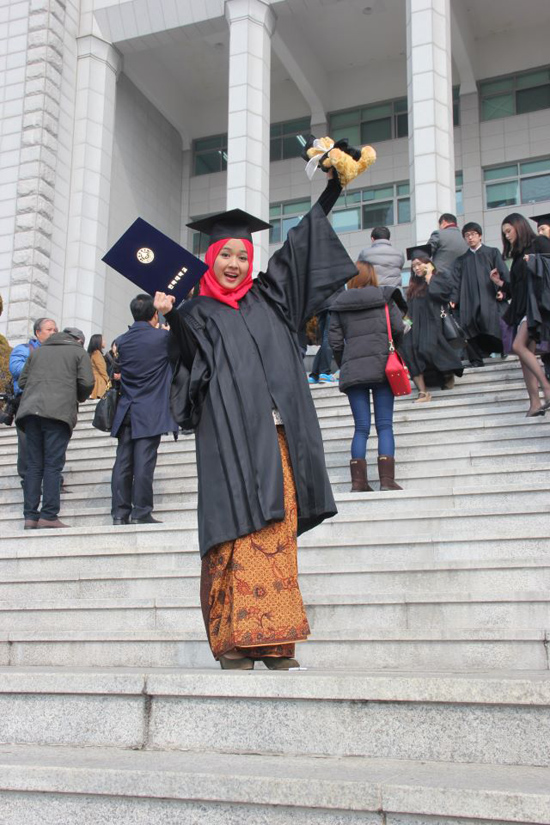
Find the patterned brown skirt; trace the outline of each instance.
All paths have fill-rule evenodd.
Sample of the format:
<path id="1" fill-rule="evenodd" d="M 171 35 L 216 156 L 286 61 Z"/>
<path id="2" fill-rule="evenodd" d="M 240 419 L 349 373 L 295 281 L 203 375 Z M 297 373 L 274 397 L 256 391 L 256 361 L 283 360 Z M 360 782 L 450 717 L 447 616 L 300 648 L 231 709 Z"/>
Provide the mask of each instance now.
<path id="1" fill-rule="evenodd" d="M 212 548 L 203 560 L 201 575 L 201 604 L 210 646 L 215 659 L 236 648 L 247 656 L 257 659 L 266 656 L 294 656 L 294 642 L 306 640 L 310 630 L 297 580 L 297 507 L 295 487 L 287 443 L 283 427 L 276 427 L 283 468 L 285 519 L 272 523 L 258 531 Z"/>

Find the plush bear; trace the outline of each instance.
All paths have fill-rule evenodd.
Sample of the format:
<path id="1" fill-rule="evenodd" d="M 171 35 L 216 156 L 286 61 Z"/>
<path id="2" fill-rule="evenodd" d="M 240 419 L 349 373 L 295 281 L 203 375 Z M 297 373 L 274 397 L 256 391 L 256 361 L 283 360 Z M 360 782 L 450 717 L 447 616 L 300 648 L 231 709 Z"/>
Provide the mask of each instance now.
<path id="1" fill-rule="evenodd" d="M 308 162 L 318 158 L 318 163 L 308 164 L 307 172 L 310 179 L 318 164 L 326 173 L 330 168 L 334 168 L 338 175 L 342 187 L 346 186 L 360 174 L 371 166 L 376 159 L 376 153 L 373 147 L 367 145 L 360 150 L 349 146 L 348 141 L 344 139 L 335 143 L 329 136 L 317 140 L 311 135 L 307 142 L 302 155 Z"/>

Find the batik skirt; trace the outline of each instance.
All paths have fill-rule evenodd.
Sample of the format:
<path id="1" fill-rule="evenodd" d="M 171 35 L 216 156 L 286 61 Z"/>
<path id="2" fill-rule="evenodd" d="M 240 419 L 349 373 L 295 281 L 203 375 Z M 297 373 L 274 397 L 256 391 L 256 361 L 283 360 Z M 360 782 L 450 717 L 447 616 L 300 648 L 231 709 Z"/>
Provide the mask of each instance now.
<path id="1" fill-rule="evenodd" d="M 283 471 L 285 517 L 249 535 L 218 545 L 210 550 L 203 560 L 201 575 L 201 604 L 210 646 L 216 659 L 235 648 L 248 657 L 257 659 L 267 656 L 293 657 L 295 643 L 306 640 L 310 630 L 298 584 L 297 549 L 297 504 L 295 487 L 288 447 L 283 427 L 278 426 L 277 431 Z"/>

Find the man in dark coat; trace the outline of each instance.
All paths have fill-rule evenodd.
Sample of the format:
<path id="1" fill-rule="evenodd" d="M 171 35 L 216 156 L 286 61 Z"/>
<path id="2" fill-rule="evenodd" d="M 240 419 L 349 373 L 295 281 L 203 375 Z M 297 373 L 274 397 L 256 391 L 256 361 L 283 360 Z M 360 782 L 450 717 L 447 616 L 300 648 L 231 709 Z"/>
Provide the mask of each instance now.
<path id="1" fill-rule="evenodd" d="M 24 507 L 25 529 L 67 527 L 59 518 L 61 474 L 64 464 L 67 447 L 77 420 L 78 404 L 86 400 L 95 383 L 89 355 L 83 348 L 84 334 L 76 328 L 66 328 L 63 332 L 50 335 L 40 346 L 31 352 L 18 379 L 22 397 L 16 419 L 17 426 L 26 433 L 27 461 L 24 483 Z M 42 508 L 38 510 L 42 491 Z"/>
<path id="2" fill-rule="evenodd" d="M 451 306 L 459 308 L 460 322 L 468 340 L 467 353 L 472 366 L 483 366 L 483 356 L 492 352 L 502 352 L 502 340 L 499 303 L 504 299 L 503 292 L 496 287 L 490 276 L 495 270 L 501 279 L 507 282 L 509 278 L 508 270 L 498 249 L 486 246 L 482 242 L 482 228 L 478 223 L 470 222 L 463 227 L 462 234 L 469 248 L 464 254 L 458 257 L 452 271 L 454 285 L 451 297 Z"/>
<path id="3" fill-rule="evenodd" d="M 158 523 L 153 517 L 153 478 L 161 435 L 168 432 L 176 432 L 178 428 L 170 412 L 169 399 L 172 371 L 169 355 L 170 332 L 158 328 L 158 315 L 150 295 L 140 294 L 129 304 L 135 323 L 116 340 L 121 388 L 121 394 L 110 435 L 118 438 L 117 454 L 112 474 L 112 510 L 113 524 L 142 523 Z"/>
<path id="4" fill-rule="evenodd" d="M 428 242 L 431 247 L 431 257 L 434 265 L 438 272 L 451 270 L 457 257 L 465 253 L 468 247 L 457 225 L 457 220 L 456 216 L 450 213 L 445 213 L 440 216 L 438 223 L 439 229 L 432 232 Z"/>

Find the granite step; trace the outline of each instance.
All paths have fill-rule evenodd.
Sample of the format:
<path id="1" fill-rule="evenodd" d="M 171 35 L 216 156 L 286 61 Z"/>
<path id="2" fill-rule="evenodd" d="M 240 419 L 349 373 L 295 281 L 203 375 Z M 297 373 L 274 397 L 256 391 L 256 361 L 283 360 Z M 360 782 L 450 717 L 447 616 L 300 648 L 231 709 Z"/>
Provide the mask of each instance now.
<path id="1" fill-rule="evenodd" d="M 125 748 L 153 750 L 269 754 L 287 753 L 316 757 L 356 757 L 525 766 L 550 766 L 550 672 L 508 672 L 449 674 L 306 670 L 274 675 L 260 661 L 254 673 L 226 673 L 212 669 L 199 671 L 162 669 L 142 671 L 128 669 L 0 668 L 0 744 Z M 231 719 L 231 724 L 220 726 L 220 718 Z"/>
<path id="2" fill-rule="evenodd" d="M 542 526 L 539 534 L 530 538 L 510 538 L 498 530 L 489 538 L 454 540 L 447 537 L 435 541 L 428 537 L 399 537 L 381 540 L 370 536 L 352 540 L 333 541 L 329 539 L 308 546 L 301 543 L 299 550 L 300 571 L 346 571 L 358 569 L 377 571 L 436 569 L 449 565 L 454 569 L 512 569 L 516 567 L 546 566 L 550 559 L 550 538 L 546 527 Z M 127 573 L 141 574 L 162 570 L 187 575 L 197 575 L 200 565 L 198 545 L 165 544 L 161 541 L 144 545 L 129 541 L 126 546 L 109 547 L 106 537 L 101 543 L 82 541 L 76 536 L 73 541 L 64 547 L 49 543 L 47 549 L 39 542 L 29 548 L 24 542 L 14 542 L 14 549 L 4 551 L 0 557 L 0 574 L 3 582 L 17 578 L 31 580 L 41 576 L 52 580 L 69 577 L 80 579 L 106 577 L 112 574 Z"/>
<path id="3" fill-rule="evenodd" d="M 349 759 L 233 754 L 229 762 L 226 754 L 114 749 L 13 745 L 0 747 L 0 817 L 9 825 L 57 825 L 61 822 L 97 825 L 101 822 L 115 822 L 119 825 L 148 825 L 156 821 L 168 825 L 198 825 L 206 820 L 213 825 L 236 825 L 245 821 L 273 825 L 352 825 L 422 825 L 428 820 L 443 825 L 464 821 L 501 825 L 506 821 L 533 825 L 550 821 L 550 794 L 548 790 L 548 768 L 537 767 L 466 765 L 355 757 Z"/>
<path id="4" fill-rule="evenodd" d="M 354 591 L 366 599 L 376 600 L 380 594 L 412 597 L 428 593 L 444 593 L 450 596 L 455 593 L 483 594 L 493 589 L 501 594 L 550 589 L 550 551 L 546 558 L 481 562 L 476 559 L 465 561 L 435 561 L 420 563 L 385 562 L 376 564 L 366 564 L 353 556 L 344 558 L 336 570 L 330 556 L 314 549 L 300 554 L 300 585 L 304 599 L 341 595 Z M 20 612 L 20 620 L 26 623 L 26 629 L 32 629 L 37 618 L 29 616 L 31 611 L 49 610 L 54 613 L 57 605 L 63 612 L 65 600 L 113 599 L 117 600 L 183 598 L 193 599 L 199 591 L 200 570 L 197 554 L 190 554 L 188 569 L 175 569 L 149 563 L 149 567 L 124 567 L 124 558 L 118 561 L 118 568 L 110 572 L 103 570 L 87 575 L 79 568 L 77 576 L 64 569 L 50 570 L 42 574 L 10 575 L 4 571 L 0 585 L 0 628 L 12 628 L 8 614 L 15 611 Z"/>
<path id="5" fill-rule="evenodd" d="M 496 512 L 504 512 L 511 506 L 521 507 L 525 503 L 531 505 L 550 506 L 550 480 L 531 481 L 520 489 L 514 484 L 497 483 L 490 491 L 486 487 L 473 485 L 465 490 L 458 487 L 447 490 L 425 490 L 405 489 L 401 491 L 377 491 L 370 493 L 336 493 L 335 498 L 339 514 L 343 518 L 358 514 L 371 515 L 387 513 L 390 504 L 399 509 L 400 513 L 456 509 L 467 515 L 473 510 L 486 509 Z M 111 498 L 109 494 L 102 497 L 72 494 L 63 496 L 61 518 L 78 519 L 79 523 L 103 523 L 110 518 Z M 155 495 L 155 515 L 162 520 L 182 522 L 196 524 L 197 495 L 184 497 L 180 494 Z M 0 529 L 10 530 L 20 526 L 22 500 L 20 492 L 16 501 L 10 503 L 6 500 L 0 514 Z"/>
<path id="6" fill-rule="evenodd" d="M 365 625 L 346 630 L 315 631 L 306 644 L 299 644 L 297 655 L 302 666 L 334 670 L 345 669 L 452 672 L 467 671 L 514 670 L 549 671 L 550 629 L 524 628 L 520 626 L 491 628 L 483 626 L 445 629 L 435 624 L 423 626 L 420 631 L 387 627 L 381 630 Z M 212 657 L 203 627 L 199 631 L 182 630 L 180 625 L 177 630 L 86 631 L 78 630 L 0 632 L 0 665 L 15 667 L 42 666 L 55 667 L 132 667 L 219 668 Z"/>
<path id="7" fill-rule="evenodd" d="M 418 593 L 394 592 L 388 594 L 355 592 L 347 594 L 335 587 L 333 592 L 303 594 L 312 634 L 338 632 L 344 635 L 358 627 L 380 632 L 411 632 L 420 637 L 425 627 L 437 627 L 445 631 L 481 627 L 487 630 L 505 632 L 518 627 L 543 629 L 550 626 L 550 593 L 547 589 L 536 590 L 514 589 L 442 592 L 422 590 Z M 7 598 L 0 602 L 1 626 L 6 633 L 17 632 L 93 631 L 110 632 L 135 630 L 145 634 L 151 631 L 184 631 L 199 632 L 204 628 L 198 597 L 198 581 L 190 578 L 179 592 L 177 578 L 159 580 L 157 590 L 154 579 L 139 580 L 135 588 L 141 595 L 130 595 L 128 582 L 118 582 L 109 589 L 104 581 L 95 589 L 91 583 L 63 582 L 21 585 L 18 601 Z"/>

